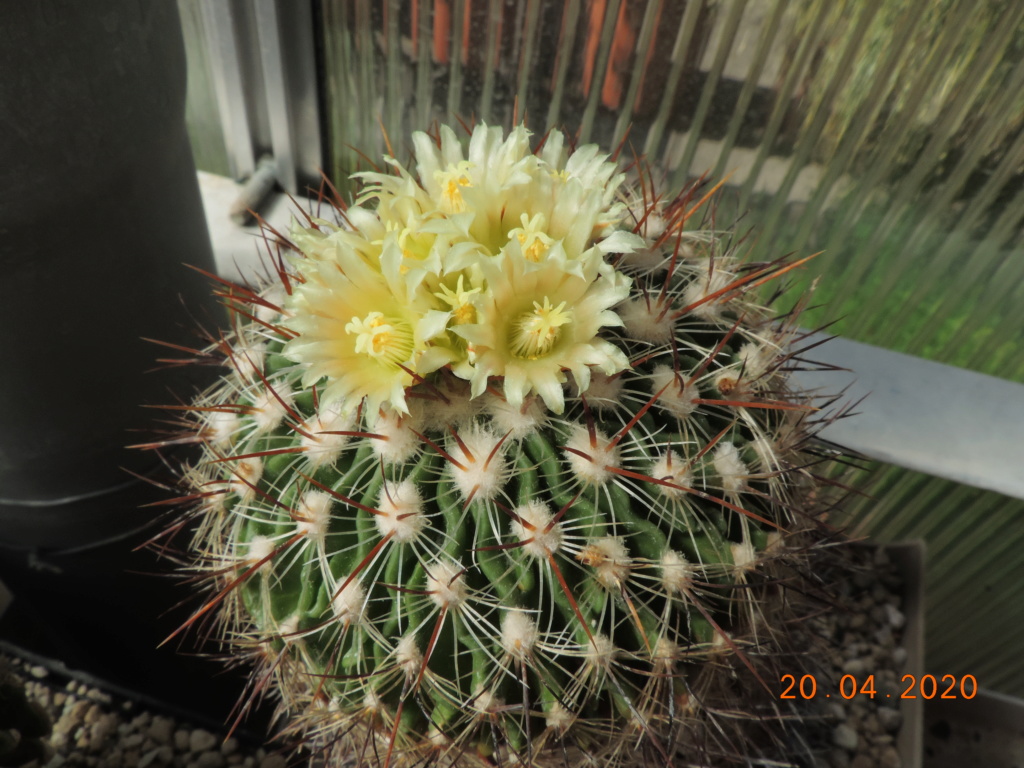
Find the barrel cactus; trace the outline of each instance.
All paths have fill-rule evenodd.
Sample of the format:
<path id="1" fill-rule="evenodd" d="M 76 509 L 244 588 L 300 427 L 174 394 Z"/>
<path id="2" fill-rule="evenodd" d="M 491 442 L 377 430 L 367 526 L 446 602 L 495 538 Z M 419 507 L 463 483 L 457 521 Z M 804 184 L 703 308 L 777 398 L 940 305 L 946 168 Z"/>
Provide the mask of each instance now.
<path id="1" fill-rule="evenodd" d="M 190 571 L 210 588 L 189 625 L 217 625 L 232 653 L 255 661 L 254 691 L 274 693 L 293 733 L 337 765 L 619 765 L 647 758 L 660 765 L 717 763 L 770 754 L 787 738 L 777 693 L 797 599 L 810 590 L 805 559 L 821 537 L 813 462 L 805 452 L 819 414 L 811 398 L 787 388 L 798 315 L 759 304 L 765 285 L 801 263 L 750 261 L 753 245 L 714 225 L 701 184 L 670 200 L 660 197 L 645 173 L 625 172 L 593 146 L 573 148 L 555 131 L 535 141 L 522 125 L 508 132 L 481 125 L 462 143 L 451 129 L 413 135 L 414 171 L 388 156 L 389 171 L 360 173 L 361 193 L 349 207 L 337 201 L 302 215 L 288 233 L 268 232 L 268 285 L 219 284 L 235 325 L 198 356 L 227 366 L 223 379 L 184 410 L 189 432 L 163 443 L 199 442 L 203 458 L 183 471 L 195 530 Z"/>

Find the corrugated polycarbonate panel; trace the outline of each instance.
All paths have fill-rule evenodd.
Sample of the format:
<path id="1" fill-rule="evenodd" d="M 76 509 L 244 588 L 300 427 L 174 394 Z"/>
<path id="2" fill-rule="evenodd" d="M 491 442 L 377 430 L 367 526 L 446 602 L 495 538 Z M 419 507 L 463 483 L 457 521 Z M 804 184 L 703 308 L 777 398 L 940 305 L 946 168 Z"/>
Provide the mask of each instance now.
<path id="1" fill-rule="evenodd" d="M 716 219 L 752 228 L 760 258 L 823 251 L 794 281 L 801 288 L 821 276 L 807 325 L 837 321 L 829 330 L 860 341 L 1022 382 L 1024 373 L 1024 4 L 1015 0 L 557 0 L 324 0 L 322 7 L 326 98 L 333 174 L 337 180 L 368 163 L 355 147 L 376 163 L 385 151 L 385 131 L 400 159 L 409 158 L 409 131 L 459 119 L 507 125 L 524 115 L 537 133 L 558 125 L 579 138 L 647 157 L 662 190 L 707 172 L 730 173 Z M 982 685 L 1024 694 L 1024 669 L 1017 639 L 1024 628 L 1024 510 L 1019 502 L 893 468 L 873 500 L 853 509 L 859 530 L 884 538 L 923 537 L 929 541 L 929 667 L 938 672 L 975 673 Z"/>

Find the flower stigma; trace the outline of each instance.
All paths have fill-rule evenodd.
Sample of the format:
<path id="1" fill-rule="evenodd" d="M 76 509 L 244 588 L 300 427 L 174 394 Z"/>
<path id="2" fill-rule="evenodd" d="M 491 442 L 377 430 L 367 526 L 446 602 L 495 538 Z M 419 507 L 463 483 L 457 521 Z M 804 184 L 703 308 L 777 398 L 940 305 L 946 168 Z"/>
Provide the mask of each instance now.
<path id="1" fill-rule="evenodd" d="M 442 201 L 446 210 L 451 213 L 462 213 L 467 207 L 462 194 L 462 189 L 473 186 L 468 174 L 470 166 L 469 161 L 463 161 L 445 171 L 437 170 L 433 176 L 440 188 Z"/>
<path id="2" fill-rule="evenodd" d="M 377 311 L 372 311 L 364 318 L 353 317 L 351 322 L 345 326 L 345 331 L 351 335 L 356 335 L 355 351 L 393 365 L 397 365 L 408 359 L 413 349 L 413 338 L 410 332 Z"/>
<path id="3" fill-rule="evenodd" d="M 481 291 L 479 287 L 467 290 L 463 286 L 464 277 L 460 274 L 454 291 L 442 284 L 440 285 L 441 291 L 433 295 L 448 304 L 451 308 L 454 324 L 459 325 L 477 322 L 477 313 L 471 297 Z"/>
<path id="4" fill-rule="evenodd" d="M 514 355 L 522 359 L 534 360 L 548 353 L 554 346 L 560 335 L 560 327 L 572 321 L 572 310 L 566 308 L 566 302 L 562 301 L 557 307 L 553 307 L 548 297 L 545 296 L 543 305 L 535 301 L 533 310 L 522 314 L 513 322 L 512 331 L 511 348 Z"/>

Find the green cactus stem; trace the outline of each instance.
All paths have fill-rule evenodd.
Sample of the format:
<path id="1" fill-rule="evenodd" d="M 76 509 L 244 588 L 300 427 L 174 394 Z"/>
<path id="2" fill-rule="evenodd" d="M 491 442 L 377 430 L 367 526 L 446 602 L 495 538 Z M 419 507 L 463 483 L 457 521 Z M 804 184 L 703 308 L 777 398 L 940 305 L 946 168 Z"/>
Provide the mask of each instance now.
<path id="1" fill-rule="evenodd" d="M 794 311 L 778 314 L 757 301 L 763 287 L 803 262 L 751 261 L 754 246 L 730 233 L 699 227 L 710 194 L 696 186 L 669 202 L 656 196 L 646 174 L 633 184 L 592 146 L 569 151 L 554 132 L 533 147 L 528 131 L 479 127 L 464 148 L 451 131 L 415 135 L 416 173 L 389 158 L 392 172 L 362 174 L 363 193 L 352 206 L 335 205 L 327 219 L 310 214 L 286 236 L 274 232 L 276 279 L 268 286 L 221 285 L 220 293 L 234 313 L 235 328 L 203 353 L 227 367 L 222 381 L 195 401 L 185 417 L 203 458 L 185 472 L 191 514 L 199 523 L 190 556 L 209 591 L 190 625 L 217 616 L 230 652 L 254 659 L 257 689 L 274 691 L 294 733 L 341 765 L 623 765 L 644 757 L 662 765 L 721 764 L 777 749 L 762 733 L 780 713 L 772 696 L 810 547 L 823 535 L 808 443 L 821 416 L 814 398 L 788 389 L 786 375 L 800 340 Z"/>

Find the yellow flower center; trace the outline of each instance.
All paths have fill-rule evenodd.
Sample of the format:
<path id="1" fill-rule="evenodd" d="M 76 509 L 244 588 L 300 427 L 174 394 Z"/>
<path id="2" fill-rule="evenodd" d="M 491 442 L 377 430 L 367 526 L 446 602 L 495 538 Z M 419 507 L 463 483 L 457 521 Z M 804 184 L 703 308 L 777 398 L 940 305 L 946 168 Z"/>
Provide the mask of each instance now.
<path id="1" fill-rule="evenodd" d="M 428 256 L 437 236 L 432 233 L 422 233 L 414 231 L 409 228 L 405 228 L 400 232 L 398 241 L 401 249 L 403 258 L 410 260 L 424 261 Z"/>
<path id="2" fill-rule="evenodd" d="M 456 325 L 463 324 L 475 323 L 476 319 L 476 311 L 474 307 L 468 303 L 457 308 L 453 312 L 453 319 Z"/>
<path id="3" fill-rule="evenodd" d="M 531 238 L 524 232 L 517 233 L 517 238 L 522 248 L 523 257 L 534 263 L 538 263 L 547 251 L 547 246 L 541 237 L 535 236 Z M 528 239 L 532 241 L 527 245 Z"/>
<path id="4" fill-rule="evenodd" d="M 441 291 L 433 295 L 447 303 L 452 308 L 452 318 L 455 325 L 475 323 L 477 319 L 476 309 L 472 303 L 472 296 L 481 291 L 480 287 L 467 290 L 463 287 L 464 277 L 459 275 L 455 291 L 442 284 L 440 285 Z"/>
<path id="5" fill-rule="evenodd" d="M 466 210 L 466 206 L 461 189 L 473 186 L 467 172 L 470 165 L 467 161 L 463 161 L 453 168 L 449 165 L 449 170 L 435 172 L 435 179 L 441 188 L 442 206 L 448 213 L 459 213 Z"/>
<path id="6" fill-rule="evenodd" d="M 537 302 L 533 304 L 534 309 L 519 316 L 512 322 L 511 347 L 513 354 L 522 359 L 536 359 L 550 352 L 560 336 L 560 327 L 572 321 L 572 309 L 566 309 L 566 302 L 561 302 L 557 307 L 553 307 L 549 299 L 545 296 L 543 305 Z"/>
<path id="7" fill-rule="evenodd" d="M 385 317 L 381 312 L 373 311 L 364 318 L 353 317 L 351 322 L 344 327 L 348 334 L 356 335 L 355 351 L 366 355 L 388 364 L 395 366 L 408 360 L 413 348 L 413 335 L 407 325 Z"/>

